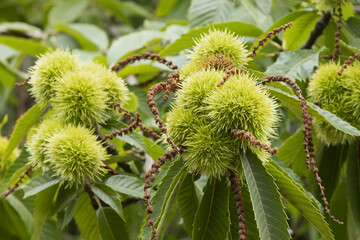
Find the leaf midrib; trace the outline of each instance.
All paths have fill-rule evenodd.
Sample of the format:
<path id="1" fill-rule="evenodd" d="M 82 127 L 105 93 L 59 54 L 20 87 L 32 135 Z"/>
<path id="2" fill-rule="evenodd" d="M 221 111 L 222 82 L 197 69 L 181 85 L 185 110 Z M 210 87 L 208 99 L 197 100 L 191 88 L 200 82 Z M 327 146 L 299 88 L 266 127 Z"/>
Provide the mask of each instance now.
<path id="1" fill-rule="evenodd" d="M 207 218 L 206 225 L 204 230 L 204 234 L 202 238 L 202 240 L 204 240 L 205 239 L 206 231 L 208 227 L 209 224 L 212 211 L 214 198 L 215 192 L 216 182 L 215 178 L 213 181 L 214 181 L 212 192 L 211 200 L 210 202 L 210 206 L 209 213 Z"/>

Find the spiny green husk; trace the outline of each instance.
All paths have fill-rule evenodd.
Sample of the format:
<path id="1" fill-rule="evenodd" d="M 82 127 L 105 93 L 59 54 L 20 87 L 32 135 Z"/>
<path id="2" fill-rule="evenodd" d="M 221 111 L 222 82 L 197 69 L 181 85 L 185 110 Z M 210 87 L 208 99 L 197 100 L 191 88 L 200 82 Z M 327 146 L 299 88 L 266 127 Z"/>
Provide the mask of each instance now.
<path id="1" fill-rule="evenodd" d="M 354 61 L 343 73 L 342 76 L 344 80 L 344 84 L 345 86 L 349 91 L 346 92 L 345 99 L 350 105 L 351 109 L 353 109 L 353 116 L 356 120 L 360 118 L 360 64 L 358 61 Z"/>
<path id="2" fill-rule="evenodd" d="M 340 70 L 340 65 L 332 62 L 320 66 L 312 77 L 308 87 L 308 91 L 311 101 L 320 103 L 322 108 L 334 114 L 349 123 L 355 127 L 360 127 L 359 119 L 359 115 L 354 116 L 355 111 L 354 111 L 359 104 L 354 102 L 357 101 L 352 99 L 353 92 L 356 92 L 356 87 L 359 83 L 356 84 L 356 78 L 353 74 L 357 72 L 351 69 L 355 68 L 351 66 L 340 76 L 336 73 Z M 316 136 L 323 142 L 328 145 L 334 145 L 354 142 L 355 137 L 338 130 L 327 122 L 315 117 L 313 122 Z M 349 81 L 353 82 L 350 85 Z"/>
<path id="3" fill-rule="evenodd" d="M 196 71 L 185 79 L 180 89 L 176 94 L 176 99 L 171 111 L 168 113 L 167 120 L 168 133 L 172 138 L 175 144 L 186 146 L 183 156 L 186 165 L 194 171 L 200 172 L 212 177 L 219 177 L 226 174 L 229 169 L 236 171 L 241 167 L 239 156 L 241 152 L 248 150 L 254 151 L 265 162 L 267 158 L 267 154 L 251 146 L 249 142 L 244 142 L 240 139 L 235 139 L 233 135 L 228 135 L 228 131 L 234 129 L 240 129 L 251 132 L 257 138 L 265 143 L 268 143 L 268 138 L 275 133 L 273 129 L 278 119 L 276 113 L 276 105 L 273 99 L 271 99 L 266 91 L 258 86 L 253 78 L 246 74 L 241 74 L 230 77 L 223 87 L 218 88 L 217 85 L 221 80 L 225 73 L 214 69 Z"/>
<path id="4" fill-rule="evenodd" d="M 208 34 L 202 35 L 200 39 L 195 40 L 196 44 L 192 51 L 190 51 L 188 57 L 190 60 L 180 71 L 181 77 L 182 79 L 186 78 L 190 74 L 201 69 L 213 68 L 219 70 L 226 70 L 234 68 L 238 68 L 242 69 L 246 66 L 249 59 L 247 58 L 248 52 L 245 48 L 243 40 L 235 37 L 233 33 L 225 31 L 216 30 L 210 30 Z"/>
<path id="5" fill-rule="evenodd" d="M 95 123 L 102 123 L 109 118 L 108 112 L 109 106 L 106 101 L 109 99 L 108 95 L 105 91 L 107 87 L 104 80 L 99 76 L 88 71 L 87 69 L 82 68 L 77 71 L 69 71 L 63 74 L 61 78 L 58 78 L 57 83 L 55 87 L 56 93 L 51 100 L 51 104 L 53 107 L 56 118 L 66 124 L 78 124 L 90 127 Z"/>
<path id="6" fill-rule="evenodd" d="M 118 77 L 116 73 L 107 68 L 102 65 L 95 62 L 86 62 L 80 67 L 86 72 L 87 72 L 95 77 L 95 76 L 103 81 L 105 85 L 105 89 L 104 89 L 109 99 L 109 100 L 117 102 L 123 105 L 124 104 L 129 100 L 129 91 L 123 78 Z"/>
<path id="7" fill-rule="evenodd" d="M 109 157 L 106 150 L 92 133 L 91 131 L 86 128 L 79 126 L 67 125 L 52 135 L 48 140 L 46 151 L 47 158 L 46 162 L 50 167 L 54 175 L 65 181 L 68 186 L 77 185 L 83 185 L 86 180 L 94 181 L 94 180 L 99 178 L 104 172 L 102 160 L 105 160 Z"/>
<path id="8" fill-rule="evenodd" d="M 46 107 L 49 103 L 51 98 L 55 93 L 54 86 L 56 83 L 58 78 L 62 76 L 66 72 L 73 71 L 77 71 L 78 67 L 79 67 L 78 58 L 74 53 L 68 50 L 62 51 L 64 50 L 50 50 L 44 54 L 39 57 L 34 66 L 30 68 L 31 78 L 29 81 L 31 87 L 29 90 L 31 94 L 42 107 Z"/>
<path id="9" fill-rule="evenodd" d="M 61 126 L 58 121 L 57 121 L 52 118 L 48 118 L 41 122 L 38 128 L 34 129 L 34 132 L 26 143 L 27 149 L 30 155 L 29 158 L 31 165 L 37 168 L 48 167 L 48 164 L 46 164 L 47 157 L 46 155 L 48 140 Z"/>

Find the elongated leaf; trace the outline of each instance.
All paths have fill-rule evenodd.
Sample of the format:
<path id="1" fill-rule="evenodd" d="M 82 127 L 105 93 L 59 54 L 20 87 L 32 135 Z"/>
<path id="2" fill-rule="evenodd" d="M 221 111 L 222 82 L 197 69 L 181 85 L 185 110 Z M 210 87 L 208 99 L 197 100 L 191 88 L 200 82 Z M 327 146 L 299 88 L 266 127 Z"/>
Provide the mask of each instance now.
<path id="1" fill-rule="evenodd" d="M 131 145 L 136 147 L 142 150 L 151 156 L 152 159 L 156 161 L 159 157 L 163 156 L 165 152 L 162 148 L 155 143 L 150 140 L 142 135 L 134 132 L 134 133 L 122 136 L 123 137 L 116 137 L 130 144 Z M 121 129 L 122 128 L 129 126 L 125 124 L 126 123 L 119 122 L 118 125 Z"/>
<path id="2" fill-rule="evenodd" d="M 274 64 L 270 65 L 266 71 L 267 74 L 272 75 L 283 75 L 295 80 L 296 79 L 304 81 L 311 78 L 311 76 L 315 69 L 318 65 L 319 59 L 319 53 L 323 50 L 322 49 L 318 50 L 302 50 L 290 51 L 282 52 Z"/>
<path id="3" fill-rule="evenodd" d="M 108 51 L 108 64 L 110 65 L 114 64 L 119 60 L 123 58 L 126 54 L 132 51 L 139 49 L 143 47 L 149 42 L 156 39 L 163 39 L 167 37 L 165 33 L 164 32 L 156 31 L 149 31 L 146 30 L 138 32 L 132 33 L 122 36 L 114 41 Z"/>
<path id="4" fill-rule="evenodd" d="M 349 208 L 349 203 L 348 198 L 349 194 L 347 190 L 347 183 L 345 179 L 341 179 L 338 183 L 330 202 L 330 206 L 331 212 L 336 218 L 343 222 L 343 224 L 339 224 L 332 221 L 330 221 L 330 226 L 332 230 L 334 235 L 334 239 L 357 239 L 355 238 L 349 238 L 347 229 L 349 228 L 348 223 L 349 216 L 350 212 L 348 212 Z"/>
<path id="5" fill-rule="evenodd" d="M 91 201 L 87 193 L 83 192 L 79 197 L 76 206 L 74 214 L 74 218 L 77 225 L 83 238 L 87 240 L 100 240 L 102 239 L 100 233 L 99 227 L 96 215 L 96 213 L 91 204 Z"/>
<path id="6" fill-rule="evenodd" d="M 63 229 L 69 224 L 73 217 L 75 210 L 77 199 L 73 199 L 68 205 L 66 209 L 65 208 L 65 212 L 63 220 L 61 229 Z"/>
<path id="7" fill-rule="evenodd" d="M 114 190 L 121 193 L 129 195 L 135 197 L 142 198 L 144 193 L 143 190 L 144 180 L 138 177 L 127 175 L 115 175 L 117 176 L 112 176 L 105 181 L 105 184 L 110 187 Z"/>
<path id="8" fill-rule="evenodd" d="M 6 189 L 7 189 L 14 184 L 18 180 L 20 175 L 24 173 L 27 167 L 28 162 L 28 158 L 29 154 L 24 148 L 20 156 L 12 163 L 6 172 L 4 177 L 1 183 L 0 194 L 3 194 Z"/>
<path id="9" fill-rule="evenodd" d="M 129 238 L 125 223 L 113 209 L 105 207 L 106 208 L 100 207 L 96 212 L 97 218 L 102 239 L 111 240 L 129 240 Z"/>
<path id="10" fill-rule="evenodd" d="M 311 115 L 327 122 L 339 130 L 350 135 L 355 136 L 360 136 L 360 131 L 343 120 L 335 115 L 327 111 L 322 109 L 311 102 L 307 102 L 308 106 L 308 110 Z M 277 89 L 271 87 L 267 87 L 272 95 L 279 99 L 282 104 L 291 108 L 297 112 L 301 114 L 300 103 L 296 96 L 289 94 Z"/>
<path id="11" fill-rule="evenodd" d="M 135 2 L 129 1 L 106 0 L 105 0 L 92 0 L 95 1 L 101 7 L 110 11 L 116 15 L 117 16 L 122 18 L 124 20 L 123 15 L 128 13 L 132 13 L 132 14 L 147 18 L 152 18 L 153 16 L 148 10 Z"/>
<path id="12" fill-rule="evenodd" d="M 39 240 L 60 240 L 60 233 L 57 228 L 56 221 L 52 220 L 47 220 L 45 223 L 40 236 Z"/>
<path id="13" fill-rule="evenodd" d="M 305 163 L 306 155 L 304 151 L 303 144 L 304 140 L 303 139 L 303 134 L 301 129 L 299 129 L 296 133 L 287 139 L 281 146 L 276 156 L 280 160 L 288 167 L 294 162 L 301 161 L 303 161 L 305 167 Z"/>
<path id="14" fill-rule="evenodd" d="M 219 180 L 213 179 L 209 179 L 206 186 L 204 194 L 202 198 L 198 209 L 196 213 L 194 222 L 192 238 L 194 240 L 203 240 L 207 239 L 211 240 L 226 239 L 230 225 L 230 220 L 228 212 L 229 206 L 229 188 L 225 179 Z"/>
<path id="15" fill-rule="evenodd" d="M 95 25 L 82 23 L 67 24 L 63 23 L 57 23 L 56 26 L 56 30 L 62 32 L 68 33 L 70 35 L 75 38 L 75 39 L 81 47 L 82 49 L 90 51 L 95 51 L 99 49 L 107 49 L 109 42 L 106 33 Z"/>
<path id="16" fill-rule="evenodd" d="M 209 24 L 203 27 L 199 27 L 192 29 L 187 33 L 182 35 L 179 39 L 170 44 L 160 52 L 161 55 L 166 56 L 173 55 L 185 49 L 190 48 L 195 45 L 195 39 L 200 38 L 202 34 L 207 33 L 210 29 L 227 30 L 234 33 L 237 37 L 238 36 L 259 37 L 263 32 L 262 30 L 255 26 L 251 24 L 242 22 L 230 21 L 231 22 L 223 23 Z"/>
<path id="17" fill-rule="evenodd" d="M 119 196 L 113 189 L 106 185 L 101 183 L 94 184 L 96 185 L 91 186 L 91 190 L 103 201 L 111 207 L 125 222 L 123 211 L 121 202 Z"/>
<path id="18" fill-rule="evenodd" d="M 284 45 L 286 50 L 294 50 L 299 48 L 303 44 L 304 44 L 309 37 L 311 32 L 315 27 L 316 22 L 320 19 L 320 17 L 315 10 L 314 12 L 308 12 L 294 20 L 292 23 L 293 23 L 293 27 L 289 29 L 286 30 L 284 34 Z"/>
<path id="19" fill-rule="evenodd" d="M 349 149 L 348 159 L 347 172 L 347 182 L 348 194 L 350 211 L 357 229 L 359 229 L 360 231 L 360 165 L 359 160 L 356 154 L 358 151 L 356 147 L 352 145 Z"/>
<path id="20" fill-rule="evenodd" d="M 58 187 L 58 185 L 55 185 L 37 194 L 35 198 L 35 207 L 33 216 L 34 220 L 33 223 L 33 227 L 34 231 L 33 231 L 31 240 L 37 240 L 40 236 L 43 227 L 45 223 L 51 212 L 53 204 L 54 197 Z"/>
<path id="21" fill-rule="evenodd" d="M 48 15 L 48 18 L 49 22 L 53 24 L 59 22 L 71 22 L 78 18 L 82 13 L 88 5 L 88 1 L 82 0 L 74 0 L 70 1 L 59 1 L 50 11 Z"/>
<path id="22" fill-rule="evenodd" d="M 261 240 L 262 239 L 291 239 L 288 230 L 287 217 L 284 211 L 284 207 L 281 201 L 279 191 L 278 193 L 277 187 L 274 183 L 273 178 L 269 175 L 259 159 L 253 153 L 249 153 L 246 155 L 241 155 L 242 164 L 244 169 L 246 181 L 249 187 L 250 195 Z"/>
<path id="23" fill-rule="evenodd" d="M 231 1 L 221 0 L 192 0 L 188 15 L 189 21 L 190 26 L 192 27 L 204 25 L 208 23 L 227 22 L 230 18 L 233 7 L 233 3 Z"/>
<path id="24" fill-rule="evenodd" d="M 293 180 L 289 174 L 284 170 L 274 161 L 268 161 L 265 165 L 266 170 L 273 176 L 275 183 L 278 187 L 281 194 L 283 196 L 296 208 L 297 208 L 304 217 L 311 223 L 312 223 L 324 239 L 334 239 L 328 224 L 325 220 L 324 216 L 321 213 L 319 208 L 312 201 L 307 195 L 303 187 Z"/>
<path id="25" fill-rule="evenodd" d="M 28 233 L 31 233 L 33 228 L 33 216 L 31 212 L 28 208 L 24 203 L 22 199 L 18 198 L 19 197 L 11 193 L 6 199 L 8 202 L 19 215 L 25 225 L 27 229 Z"/>
<path id="26" fill-rule="evenodd" d="M 47 175 L 38 175 L 38 176 L 32 179 L 31 180 L 30 182 L 25 185 L 24 190 L 24 198 L 26 198 L 34 195 L 60 182 L 59 181 L 58 179 L 51 179 L 51 177 Z"/>
<path id="27" fill-rule="evenodd" d="M 17 239 L 26 240 L 30 239 L 30 233 L 28 233 L 27 229 L 20 217 L 15 211 L 8 203 L 8 202 L 4 200 L 0 200 L 0 228 L 1 236 L 2 238 L 11 240 L 12 239 Z"/>
<path id="28" fill-rule="evenodd" d="M 257 38 L 259 38 L 259 39 L 267 36 L 267 32 L 272 31 L 276 28 L 280 27 L 280 26 L 288 23 L 293 21 L 298 18 L 308 13 L 308 11 L 297 11 L 288 14 L 275 22 L 271 27 L 269 27 L 267 31 L 263 32 L 263 34 Z M 264 47 L 265 46 L 270 42 L 268 41 L 264 43 Z M 252 47 L 258 44 L 258 42 L 255 42 Z"/>
<path id="29" fill-rule="evenodd" d="M 9 140 L 9 142 L 4 154 L 2 157 L 1 162 L 2 166 L 4 166 L 4 164 L 11 153 L 15 148 L 17 146 L 18 146 L 22 139 L 26 134 L 29 130 L 35 123 L 40 116 L 44 109 L 40 108 L 38 104 L 36 104 L 25 113 L 22 117 L 17 120 L 15 127 L 11 136 Z"/>
<path id="30" fill-rule="evenodd" d="M 167 15 L 171 12 L 175 5 L 178 1 L 179 0 L 160 0 L 157 6 L 156 11 L 156 15 L 159 17 L 163 17 Z"/>
<path id="31" fill-rule="evenodd" d="M 152 216 L 156 221 L 158 218 L 162 212 L 165 204 L 166 204 L 166 198 L 168 198 L 172 191 L 167 195 L 169 188 L 173 189 L 176 184 L 175 178 L 179 173 L 180 170 L 183 166 L 183 162 L 178 159 L 172 162 L 167 162 L 166 165 L 169 165 L 168 169 L 164 175 L 161 179 L 159 184 L 155 193 L 151 191 L 152 197 L 151 202 L 152 200 L 152 206 L 154 210 Z M 147 226 L 148 216 L 145 216 L 140 233 L 138 238 L 144 240 L 150 239 L 151 235 L 151 228 Z"/>
<path id="32" fill-rule="evenodd" d="M 172 182 L 166 194 L 162 207 L 161 212 L 159 216 L 156 221 L 155 226 L 157 230 L 157 233 L 160 239 L 163 239 L 166 226 L 169 222 L 169 218 L 170 212 L 174 203 L 175 203 L 176 197 L 179 189 L 182 185 L 188 173 L 188 168 L 184 165 L 179 171 L 177 175 L 174 177 Z"/>
<path id="33" fill-rule="evenodd" d="M 35 55 L 40 54 L 46 52 L 48 48 L 37 41 L 30 39 L 26 39 L 17 37 L 9 36 L 0 36 L 0 43 L 8 46 L 14 49 L 26 54 Z"/>
<path id="34" fill-rule="evenodd" d="M 12 89 L 14 87 L 14 83 L 15 79 L 13 75 L 7 68 L 5 64 L 1 61 L 0 62 L 0 83 L 4 86 L 5 86 L 10 89 Z"/>
<path id="35" fill-rule="evenodd" d="M 198 208 L 199 202 L 199 201 L 196 194 L 194 182 L 192 174 L 188 174 L 185 179 L 183 183 L 179 189 L 179 191 L 177 195 L 177 201 L 179 209 L 179 211 L 183 219 L 184 225 L 186 230 L 190 237 L 190 240 L 192 237 L 193 227 L 193 223 L 195 218 L 195 214 Z"/>

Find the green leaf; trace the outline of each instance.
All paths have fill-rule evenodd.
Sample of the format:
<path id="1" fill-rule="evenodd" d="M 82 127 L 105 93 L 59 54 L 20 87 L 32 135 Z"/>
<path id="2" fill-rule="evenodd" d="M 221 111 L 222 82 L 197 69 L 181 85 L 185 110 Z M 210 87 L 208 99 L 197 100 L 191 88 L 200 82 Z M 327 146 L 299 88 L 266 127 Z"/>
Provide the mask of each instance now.
<path id="1" fill-rule="evenodd" d="M 19 144 L 23 138 L 29 130 L 36 122 L 39 117 L 44 110 L 37 104 L 36 104 L 26 112 L 23 116 L 18 119 L 14 128 L 13 132 L 10 137 L 8 145 L 2 157 L 1 162 L 2 168 L 12 152 Z"/>
<path id="2" fill-rule="evenodd" d="M 5 22 L 0 24 L 0 29 L 2 32 L 6 32 L 10 34 L 8 35 L 23 35 L 27 37 L 38 38 L 43 38 L 45 37 L 41 29 L 35 26 L 28 24 L 24 22 Z M 0 48 L 1 50 L 1 46 Z M 1 60 L 1 56 L 0 58 Z"/>
<path id="3" fill-rule="evenodd" d="M 271 27 L 269 27 L 267 31 L 263 32 L 264 33 L 260 36 L 258 36 L 258 39 L 260 39 L 267 36 L 267 32 L 272 31 L 276 28 L 293 21 L 298 18 L 309 12 L 307 11 L 297 11 L 288 14 L 275 22 Z M 252 46 L 252 47 L 258 44 L 257 40 Z M 266 41 L 264 44 L 265 47 L 269 42 L 270 41 Z"/>
<path id="4" fill-rule="evenodd" d="M 82 13 L 88 5 L 88 2 L 85 0 L 73 0 L 69 1 L 59 1 L 50 11 L 48 15 L 48 19 L 50 23 L 54 24 L 60 22 L 71 22 L 77 19 Z"/>
<path id="5" fill-rule="evenodd" d="M 360 181 L 360 164 L 359 159 L 356 153 L 358 152 L 358 151 L 357 147 L 353 145 L 349 149 L 347 168 L 347 176 L 346 174 L 348 193 L 350 211 L 357 229 L 359 229 L 360 231 Z"/>
<path id="6" fill-rule="evenodd" d="M 116 176 L 112 176 L 105 181 L 105 184 L 110 187 L 114 190 L 118 192 L 139 198 L 142 198 L 144 194 L 143 190 L 144 180 L 138 177 L 127 175 L 114 175 Z"/>
<path id="7" fill-rule="evenodd" d="M 263 32 L 262 30 L 251 24 L 241 22 L 231 21 L 229 22 L 223 23 L 209 24 L 203 27 L 198 27 L 190 30 L 188 33 L 184 34 L 178 39 L 173 42 L 163 49 L 160 53 L 163 56 L 175 55 L 177 53 L 185 49 L 190 48 L 195 45 L 195 39 L 201 37 L 201 34 L 208 33 L 209 29 L 227 30 L 234 33 L 237 36 L 259 37 Z"/>
<path id="8" fill-rule="evenodd" d="M 179 0 L 160 0 L 158 4 L 155 12 L 158 17 L 162 17 L 166 16 L 171 12 L 175 5 L 178 1 Z"/>
<path id="9" fill-rule="evenodd" d="M 53 220 L 47 220 L 44 225 L 40 236 L 39 240 L 60 240 L 60 233 L 57 228 L 57 222 Z"/>
<path id="10" fill-rule="evenodd" d="M 138 103 L 138 99 L 136 95 L 132 92 L 131 91 L 128 95 L 129 99 L 123 106 L 124 108 L 130 112 L 135 111 L 136 111 L 137 108 L 139 104 Z"/>
<path id="11" fill-rule="evenodd" d="M 55 26 L 57 31 L 68 33 L 70 35 L 75 38 L 78 43 L 82 49 L 90 51 L 95 51 L 99 49 L 103 50 L 107 48 L 109 44 L 108 38 L 106 34 L 103 30 L 96 26 L 91 24 L 80 23 L 68 24 L 63 23 L 59 23 Z"/>
<path id="12" fill-rule="evenodd" d="M 327 122 L 333 126 L 337 129 L 343 132 L 353 136 L 360 136 L 360 131 L 343 120 L 335 115 L 327 111 L 322 109 L 316 105 L 310 102 L 307 102 L 308 111 L 311 115 Z M 294 110 L 301 115 L 300 101 L 298 100 L 296 96 L 290 94 L 282 91 L 278 89 L 270 87 L 267 87 L 272 95 L 279 99 L 282 104 L 289 107 Z"/>
<path id="13" fill-rule="evenodd" d="M 25 54 L 36 55 L 46 52 L 48 48 L 37 41 L 36 40 L 20 38 L 19 37 L 7 36 L 0 36 L 0 43 L 8 46 Z"/>
<path id="14" fill-rule="evenodd" d="M 166 201 L 170 196 L 175 186 L 177 185 L 180 175 L 178 175 L 180 171 L 183 166 L 183 161 L 179 159 L 171 162 L 168 162 L 164 165 L 170 165 L 168 169 L 164 175 L 159 182 L 160 182 L 155 193 L 152 191 L 150 192 L 152 196 L 151 201 L 152 201 L 152 205 L 154 212 L 152 216 L 158 224 L 159 217 L 163 212 L 166 206 Z M 145 240 L 150 239 L 151 235 L 151 228 L 147 226 L 148 216 L 145 216 L 144 219 L 141 230 L 140 229 L 139 239 Z"/>
<path id="15" fill-rule="evenodd" d="M 149 73 L 155 73 L 163 70 L 149 64 L 131 64 L 133 65 L 129 65 L 120 70 L 121 71 L 117 74 L 122 77 L 126 77 L 130 75 L 140 74 Z"/>
<path id="16" fill-rule="evenodd" d="M 323 48 L 317 50 L 302 50 L 290 51 L 282 52 L 275 62 L 267 68 L 266 73 L 270 75 L 283 75 L 295 80 L 296 79 L 304 81 L 311 78 L 312 73 L 313 75 L 314 69 L 318 66 L 319 60 L 319 54 Z"/>
<path id="17" fill-rule="evenodd" d="M 114 41 L 112 43 L 108 51 L 108 64 L 111 65 L 115 64 L 118 60 L 122 59 L 126 54 L 132 51 L 137 50 L 145 46 L 147 43 L 156 39 L 163 39 L 167 37 L 165 33 L 164 32 L 156 31 L 150 31 L 144 30 L 142 31 L 128 34 L 120 37 Z"/>
<path id="18" fill-rule="evenodd" d="M 15 79 L 12 73 L 12 72 L 9 71 L 7 66 L 1 61 L 0 62 L 0 83 L 4 86 L 10 89 L 12 89 L 14 87 L 14 83 Z"/>
<path id="19" fill-rule="evenodd" d="M 61 229 L 63 230 L 70 222 L 72 219 L 74 214 L 77 201 L 77 199 L 72 199 L 74 200 L 71 200 L 67 207 L 66 207 L 64 216 Z"/>
<path id="20" fill-rule="evenodd" d="M 264 165 L 268 173 L 271 174 L 282 196 L 284 196 L 295 208 L 299 210 L 302 215 L 311 223 L 312 223 L 325 240 L 329 240 L 330 239 L 334 239 L 328 224 L 325 220 L 325 217 L 321 214 L 320 210 L 317 206 L 307 195 L 303 187 L 293 180 L 291 176 L 281 167 L 274 161 L 268 161 Z M 287 170 L 290 171 L 290 169 Z"/>
<path id="21" fill-rule="evenodd" d="M 119 216 L 115 211 L 110 208 L 104 207 L 106 208 L 100 207 L 96 212 L 97 218 L 102 239 L 111 240 L 129 240 L 129 238 L 125 223 Z"/>
<path id="22" fill-rule="evenodd" d="M 20 175 L 24 173 L 27 167 L 28 162 L 28 158 L 29 154 L 28 153 L 24 148 L 20 156 L 12 163 L 6 172 L 4 178 L 3 178 L 1 183 L 0 194 L 3 194 L 6 189 L 15 184 L 15 182 L 19 179 Z"/>
<path id="23" fill-rule="evenodd" d="M 177 198 L 177 204 L 179 208 L 180 215 L 182 216 L 184 224 L 186 230 L 189 235 L 190 239 L 192 238 L 193 227 L 193 223 L 195 218 L 195 214 L 198 208 L 199 202 L 199 201 L 196 194 L 194 182 L 193 177 L 191 174 L 187 174 L 185 179 L 178 191 Z"/>
<path id="24" fill-rule="evenodd" d="M 14 194 L 10 194 L 6 199 L 6 200 L 19 215 L 21 219 L 25 225 L 28 232 L 29 233 L 31 233 L 33 228 L 33 217 L 32 213 L 24 203 L 22 199 L 21 199 L 17 196 Z"/>
<path id="25" fill-rule="evenodd" d="M 192 0 L 188 15 L 190 27 L 200 26 L 209 23 L 226 22 L 230 19 L 232 10 L 235 4 L 230 1 L 224 0 Z"/>
<path id="26" fill-rule="evenodd" d="M 58 179 L 53 179 L 48 175 L 39 175 L 34 178 L 30 179 L 32 180 L 26 184 L 23 189 L 24 189 L 24 198 L 26 198 L 34 195 L 60 182 L 59 181 Z"/>
<path id="27" fill-rule="evenodd" d="M 280 160 L 288 167 L 294 162 L 298 162 L 303 161 L 303 165 L 305 168 L 305 162 L 306 156 L 303 145 L 304 142 L 303 137 L 304 135 L 301 128 L 297 132 L 290 137 L 283 143 L 279 149 L 278 153 L 276 155 L 279 160 Z"/>
<path id="28" fill-rule="evenodd" d="M 330 204 L 331 214 L 344 223 L 345 224 L 339 224 L 332 221 L 328 221 L 330 222 L 330 226 L 333 231 L 333 233 L 335 237 L 334 239 L 357 239 L 355 238 L 349 238 L 347 229 L 349 228 L 348 223 L 349 214 L 352 214 L 352 211 L 348 212 L 349 208 L 349 204 L 348 197 L 350 193 L 348 193 L 347 188 L 347 183 L 345 179 L 341 179 L 338 183 L 337 181 L 337 186 L 331 199 Z"/>
<path id="29" fill-rule="evenodd" d="M 136 147 L 142 150 L 151 156 L 152 159 L 156 161 L 159 157 L 163 156 L 165 152 L 162 148 L 155 143 L 150 140 L 142 135 L 138 133 L 134 132 L 134 133 L 122 136 L 123 137 L 117 137 L 117 138 L 126 142 L 131 145 Z M 119 122 L 117 126 L 121 128 L 128 127 L 125 123 Z"/>
<path id="30" fill-rule="evenodd" d="M 102 239 L 100 234 L 99 225 L 97 219 L 96 212 L 93 208 L 91 204 L 91 201 L 86 191 L 79 196 L 76 206 L 74 214 L 74 218 L 77 225 L 80 231 L 82 237 L 87 240 L 100 240 Z"/>
<path id="31" fill-rule="evenodd" d="M 1 237 L 4 239 L 12 240 L 13 239 L 17 239 L 26 240 L 30 239 L 30 233 L 28 233 L 27 229 L 20 217 L 14 209 L 9 205 L 7 201 L 1 199 L 0 202 L 0 227 Z"/>
<path id="32" fill-rule="evenodd" d="M 33 231 L 31 240 L 35 240 L 39 239 L 43 227 L 45 223 L 51 212 L 53 204 L 55 194 L 58 188 L 58 185 L 54 185 L 49 188 L 43 191 L 38 193 L 35 198 L 35 207 L 33 217 L 34 221 L 33 222 Z"/>
<path id="33" fill-rule="evenodd" d="M 287 217 L 284 211 L 284 207 L 281 201 L 279 193 L 271 175 L 269 175 L 259 159 L 254 154 L 250 153 L 246 155 L 241 154 L 241 159 L 244 170 L 246 181 L 248 183 L 252 205 L 254 210 L 255 216 L 261 239 L 291 239 L 288 230 Z"/>
<path id="34" fill-rule="evenodd" d="M 132 14 L 143 17 L 148 18 L 152 18 L 153 16 L 151 12 L 150 12 L 145 8 L 135 2 L 127 1 L 107 0 L 92 0 L 94 1 L 101 7 L 110 11 L 120 18 L 124 19 L 124 14 L 132 13 Z"/>
<path id="35" fill-rule="evenodd" d="M 299 17 L 292 22 L 294 27 L 290 27 L 292 28 L 286 30 L 284 34 L 284 46 L 286 50 L 293 50 L 297 49 L 303 45 L 307 40 L 309 37 L 311 32 L 315 27 L 316 22 L 320 19 L 320 18 L 315 10 L 314 12 L 308 12 L 305 14 Z"/>
<path id="36" fill-rule="evenodd" d="M 229 189 L 226 179 L 218 180 L 213 178 L 208 180 L 203 197 L 202 198 L 198 209 L 196 213 L 194 222 L 193 227 L 193 240 L 211 240 L 226 239 L 230 225 L 230 220 L 228 212 L 229 206 Z"/>
<path id="37" fill-rule="evenodd" d="M 123 211 L 121 202 L 118 194 L 110 187 L 102 183 L 98 183 L 92 186 L 91 185 L 91 190 L 104 202 L 110 206 L 125 222 Z"/>

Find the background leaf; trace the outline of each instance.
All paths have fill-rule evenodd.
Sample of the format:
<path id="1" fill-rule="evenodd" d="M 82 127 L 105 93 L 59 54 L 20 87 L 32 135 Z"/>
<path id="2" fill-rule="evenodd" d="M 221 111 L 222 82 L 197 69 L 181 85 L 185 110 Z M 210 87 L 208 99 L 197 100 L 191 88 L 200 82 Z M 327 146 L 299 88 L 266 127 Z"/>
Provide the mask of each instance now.
<path id="1" fill-rule="evenodd" d="M 25 54 L 36 55 L 46 52 L 48 48 L 37 41 L 30 39 L 26 39 L 17 37 L 9 36 L 0 36 L 0 43 L 8 46 Z"/>
<path id="2" fill-rule="evenodd" d="M 173 55 L 183 50 L 191 47 L 195 45 L 195 39 L 201 37 L 201 34 L 207 33 L 211 29 L 223 30 L 227 29 L 229 32 L 233 32 L 237 36 L 241 36 L 256 37 L 260 36 L 263 32 L 262 30 L 251 24 L 247 23 L 231 21 L 226 23 L 221 23 L 209 24 L 203 27 L 199 27 L 192 29 L 187 33 L 182 35 L 179 39 L 168 45 L 159 53 L 164 56 Z"/>
<path id="3" fill-rule="evenodd" d="M 296 79 L 304 81 L 311 78 L 311 76 L 318 65 L 319 61 L 319 53 L 323 50 L 322 49 L 318 50 L 302 50 L 290 51 L 282 52 L 274 64 L 270 65 L 266 71 L 267 74 L 272 75 L 283 75 L 288 77 L 294 80 Z"/>
<path id="4" fill-rule="evenodd" d="M 230 20 L 231 13 L 234 5 L 231 1 L 223 0 L 192 0 L 190 5 L 188 17 L 189 19 L 189 23 L 190 27 L 199 26 L 209 23 L 225 22 Z"/>
<path id="5" fill-rule="evenodd" d="M 110 187 L 114 190 L 118 192 L 139 198 L 142 198 L 144 194 L 143 191 L 144 180 L 138 177 L 122 174 L 123 175 L 118 175 L 112 176 L 105 181 L 105 184 Z"/>
<path id="6" fill-rule="evenodd" d="M 125 223 L 113 209 L 106 207 L 105 208 L 101 207 L 96 211 L 97 218 L 102 239 L 111 240 L 129 240 L 129 238 L 126 227 L 125 228 Z"/>

